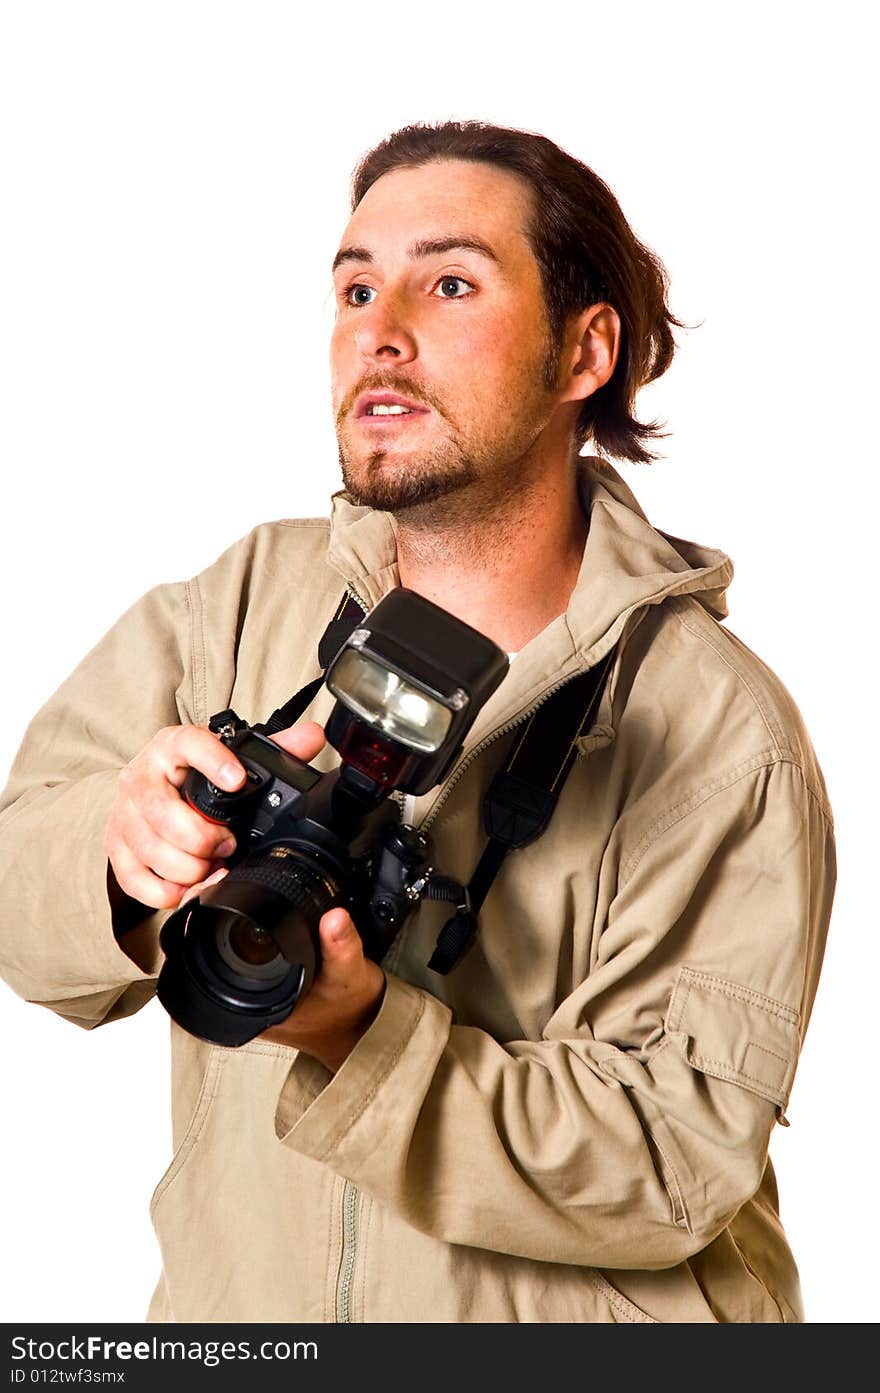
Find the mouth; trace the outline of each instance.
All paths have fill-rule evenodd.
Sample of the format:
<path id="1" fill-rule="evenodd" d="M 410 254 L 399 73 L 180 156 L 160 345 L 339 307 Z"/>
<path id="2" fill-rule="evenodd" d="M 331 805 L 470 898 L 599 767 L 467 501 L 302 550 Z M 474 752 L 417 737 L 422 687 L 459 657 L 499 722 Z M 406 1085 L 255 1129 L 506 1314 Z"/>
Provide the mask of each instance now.
<path id="1" fill-rule="evenodd" d="M 395 425 L 411 421 L 430 413 L 428 408 L 413 400 L 392 392 L 381 391 L 362 394 L 355 403 L 353 414 L 355 419 L 361 424 Z"/>

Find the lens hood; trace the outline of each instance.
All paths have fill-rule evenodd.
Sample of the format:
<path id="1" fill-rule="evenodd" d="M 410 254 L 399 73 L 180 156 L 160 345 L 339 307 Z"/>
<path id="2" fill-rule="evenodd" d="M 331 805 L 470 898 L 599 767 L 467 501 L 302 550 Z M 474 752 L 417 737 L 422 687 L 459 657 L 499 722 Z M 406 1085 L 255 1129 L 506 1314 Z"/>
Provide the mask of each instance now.
<path id="1" fill-rule="evenodd" d="M 247 1043 L 263 1030 L 287 1018 L 314 973 L 301 963 L 292 963 L 282 979 L 268 982 L 258 977 L 251 980 L 231 970 L 216 949 L 218 926 L 232 907 L 203 905 L 195 898 L 169 917 L 161 930 L 160 942 L 165 958 L 157 984 L 157 996 L 168 1013 L 185 1031 L 209 1042 L 232 1047 Z"/>

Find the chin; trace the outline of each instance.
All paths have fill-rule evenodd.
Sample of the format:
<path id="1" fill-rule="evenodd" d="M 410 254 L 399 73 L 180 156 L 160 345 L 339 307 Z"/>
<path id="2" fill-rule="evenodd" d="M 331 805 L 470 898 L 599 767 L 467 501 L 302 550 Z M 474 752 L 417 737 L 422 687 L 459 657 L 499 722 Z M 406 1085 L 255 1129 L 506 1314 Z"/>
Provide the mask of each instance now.
<path id="1" fill-rule="evenodd" d="M 393 513 L 423 508 L 460 491 L 474 482 L 475 474 L 468 460 L 457 461 L 455 467 L 406 459 L 391 459 L 386 452 L 377 452 L 360 464 L 354 465 L 348 456 L 340 454 L 343 483 L 354 503 Z"/>

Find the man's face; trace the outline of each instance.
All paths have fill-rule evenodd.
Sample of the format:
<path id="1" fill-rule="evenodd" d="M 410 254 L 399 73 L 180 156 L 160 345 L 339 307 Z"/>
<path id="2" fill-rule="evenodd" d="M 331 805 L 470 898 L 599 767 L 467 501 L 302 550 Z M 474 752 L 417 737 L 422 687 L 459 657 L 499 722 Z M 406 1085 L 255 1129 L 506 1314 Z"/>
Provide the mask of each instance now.
<path id="1" fill-rule="evenodd" d="M 456 496 L 469 507 L 490 503 L 515 489 L 540 462 L 542 443 L 564 437 L 558 396 L 545 385 L 551 343 L 539 269 L 525 234 L 532 198 L 525 182 L 489 164 L 449 160 L 389 172 L 371 187 L 355 211 L 343 235 L 334 271 L 337 317 L 330 346 L 333 404 L 344 484 L 354 500 L 427 522 L 434 518 L 429 505 Z M 450 516 L 447 503 L 436 516 Z"/>

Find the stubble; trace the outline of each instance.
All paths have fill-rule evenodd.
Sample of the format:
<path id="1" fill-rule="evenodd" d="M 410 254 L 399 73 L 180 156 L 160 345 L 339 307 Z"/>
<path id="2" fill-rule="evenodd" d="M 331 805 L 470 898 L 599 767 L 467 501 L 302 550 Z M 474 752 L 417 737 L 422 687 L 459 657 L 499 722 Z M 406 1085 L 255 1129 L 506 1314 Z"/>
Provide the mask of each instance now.
<path id="1" fill-rule="evenodd" d="M 494 420 L 481 430 L 472 426 L 467 434 L 460 428 L 447 405 L 428 389 L 397 378 L 391 373 L 378 374 L 357 384 L 340 406 L 335 418 L 342 482 L 352 502 L 391 513 L 400 526 L 412 531 L 458 532 L 488 525 L 493 516 L 499 516 L 516 492 L 527 486 L 536 463 L 536 445 L 550 415 L 549 398 L 558 370 L 558 348 L 550 334 L 530 372 L 497 403 Z M 361 392 L 375 390 L 397 391 L 429 407 L 445 425 L 444 435 L 416 458 L 393 459 L 391 451 L 378 446 L 369 454 L 356 459 L 349 445 L 346 428 L 354 401 Z"/>

